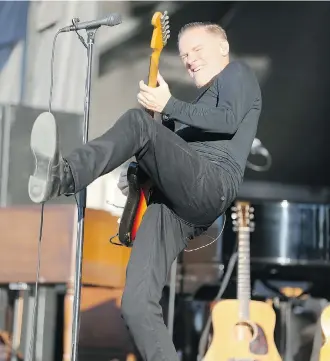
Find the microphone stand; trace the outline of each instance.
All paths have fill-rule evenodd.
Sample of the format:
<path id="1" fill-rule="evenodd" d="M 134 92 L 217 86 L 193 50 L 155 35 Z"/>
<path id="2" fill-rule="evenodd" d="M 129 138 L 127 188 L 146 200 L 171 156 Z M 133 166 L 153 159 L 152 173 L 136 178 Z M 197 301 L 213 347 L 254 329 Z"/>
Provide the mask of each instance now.
<path id="1" fill-rule="evenodd" d="M 77 361 L 78 341 L 80 322 L 81 282 L 83 248 L 84 226 L 84 222 L 86 202 L 86 189 L 84 189 L 78 193 L 78 220 L 77 233 L 76 256 L 74 288 L 73 314 L 72 331 L 72 344 L 71 361 Z M 87 55 L 88 59 L 87 68 L 87 75 L 85 85 L 84 121 L 83 126 L 83 144 L 87 143 L 88 135 L 90 108 L 91 78 L 92 72 L 92 62 L 93 48 L 95 37 L 97 29 L 87 29 Z"/>

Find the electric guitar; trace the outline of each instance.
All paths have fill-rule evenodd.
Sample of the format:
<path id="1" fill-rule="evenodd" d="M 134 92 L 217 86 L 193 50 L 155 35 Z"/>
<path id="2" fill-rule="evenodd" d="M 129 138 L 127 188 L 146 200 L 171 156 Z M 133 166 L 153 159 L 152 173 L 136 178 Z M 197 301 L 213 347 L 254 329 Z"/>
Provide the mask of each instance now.
<path id="1" fill-rule="evenodd" d="M 212 310 L 213 338 L 203 361 L 281 361 L 281 359 L 274 341 L 274 333 L 276 318 L 275 313 L 271 306 L 264 302 L 251 300 L 250 269 L 250 233 L 254 228 L 254 223 L 250 221 L 253 217 L 253 209 L 248 202 L 236 202 L 232 215 L 234 231 L 238 232 L 238 254 L 237 277 L 237 300 L 222 300 L 215 304 Z"/>
<path id="2" fill-rule="evenodd" d="M 149 197 L 151 193 L 151 189 L 146 176 L 139 167 L 138 162 L 130 162 L 127 173 L 128 189 L 129 189 L 127 199 L 119 225 L 118 238 L 121 244 L 130 247 L 132 246 L 137 232 L 142 220 L 143 216 L 147 209 L 148 205 Z M 169 18 L 166 11 L 162 14 L 161 12 L 157 12 L 153 15 L 151 23 L 154 27 L 150 46 L 153 51 L 152 52 L 150 59 L 148 86 L 153 87 L 157 87 L 157 79 L 160 55 L 170 36 L 169 23 Z M 154 118 L 154 113 L 148 110 L 147 112 Z"/>
<path id="3" fill-rule="evenodd" d="M 323 344 L 321 348 L 319 357 L 319 361 L 326 361 L 330 360 L 330 305 L 329 305 L 322 311 L 321 318 L 321 324 L 323 340 Z"/>

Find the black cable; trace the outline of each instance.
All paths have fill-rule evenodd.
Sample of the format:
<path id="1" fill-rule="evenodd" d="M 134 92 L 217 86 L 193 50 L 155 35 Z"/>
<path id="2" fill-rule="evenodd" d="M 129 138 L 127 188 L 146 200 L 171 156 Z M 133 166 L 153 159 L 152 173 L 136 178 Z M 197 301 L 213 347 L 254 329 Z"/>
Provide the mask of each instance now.
<path id="1" fill-rule="evenodd" d="M 41 261 L 41 248 L 43 228 L 44 212 L 44 202 L 41 205 L 41 211 L 40 224 L 38 244 L 37 266 L 35 288 L 35 294 L 32 317 L 32 329 L 30 342 L 29 349 L 29 357 L 26 359 L 32 361 L 34 357 L 34 343 L 37 325 L 37 317 L 36 317 L 38 302 L 38 288 L 40 275 Z M 53 67 L 55 50 L 55 46 L 57 38 L 61 31 L 58 31 L 55 35 L 53 41 L 51 63 L 51 77 L 49 99 L 49 103 L 48 110 L 51 114 L 51 109 L 53 89 Z"/>

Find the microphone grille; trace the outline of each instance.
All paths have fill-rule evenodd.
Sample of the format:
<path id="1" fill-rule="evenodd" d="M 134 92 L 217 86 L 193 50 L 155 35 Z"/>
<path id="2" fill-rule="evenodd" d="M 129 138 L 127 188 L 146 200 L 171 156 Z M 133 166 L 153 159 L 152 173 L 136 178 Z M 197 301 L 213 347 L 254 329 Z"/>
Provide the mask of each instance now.
<path id="1" fill-rule="evenodd" d="M 108 26 L 113 26 L 118 25 L 122 23 L 122 19 L 120 14 L 116 13 L 113 13 L 107 17 L 107 21 L 106 22 Z"/>

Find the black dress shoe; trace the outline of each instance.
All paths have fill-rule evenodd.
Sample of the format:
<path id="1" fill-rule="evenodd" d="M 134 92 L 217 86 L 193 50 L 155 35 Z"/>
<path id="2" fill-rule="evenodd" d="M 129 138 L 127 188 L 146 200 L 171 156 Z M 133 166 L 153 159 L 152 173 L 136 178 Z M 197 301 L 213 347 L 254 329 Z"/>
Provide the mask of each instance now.
<path id="1" fill-rule="evenodd" d="M 35 158 L 35 169 L 33 175 L 30 176 L 28 188 L 30 199 L 35 203 L 43 203 L 62 194 L 74 194 L 74 183 L 69 165 L 66 162 L 62 157 L 59 148 L 59 143 L 58 130 L 55 118 L 50 112 L 44 112 L 36 120 L 32 129 L 30 141 L 30 146 Z"/>

